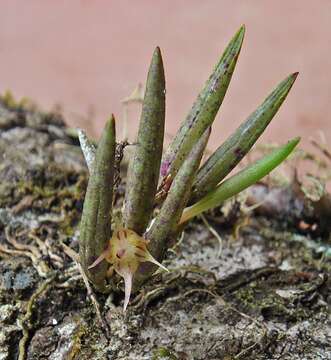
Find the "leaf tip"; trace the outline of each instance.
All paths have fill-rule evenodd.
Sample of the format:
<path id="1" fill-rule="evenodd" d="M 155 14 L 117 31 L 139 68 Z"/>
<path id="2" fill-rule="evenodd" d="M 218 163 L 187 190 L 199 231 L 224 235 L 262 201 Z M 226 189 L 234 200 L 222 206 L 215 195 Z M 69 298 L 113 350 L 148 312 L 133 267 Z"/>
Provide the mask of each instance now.
<path id="1" fill-rule="evenodd" d="M 115 127 L 115 119 L 114 114 L 111 114 L 111 115 L 107 121 L 105 125 L 105 129 L 109 134 L 109 132 L 114 133 Z"/>
<path id="2" fill-rule="evenodd" d="M 237 32 L 235 36 L 236 37 L 241 40 L 240 41 L 242 44 L 245 35 L 246 29 L 246 28 L 245 24 L 242 24 Z"/>
<path id="3" fill-rule="evenodd" d="M 235 34 L 230 43 L 236 48 L 236 54 L 235 59 L 236 61 L 238 57 L 242 47 L 245 35 L 246 29 L 245 25 L 243 23 Z"/>
<path id="4" fill-rule="evenodd" d="M 161 50 L 159 46 L 156 46 L 156 47 L 153 54 L 153 58 L 152 62 L 156 62 L 158 65 L 163 67 L 163 63 Z"/>
<path id="5" fill-rule="evenodd" d="M 154 52 L 154 54 L 161 55 L 161 50 L 159 46 L 156 46 Z"/>
<path id="6" fill-rule="evenodd" d="M 301 141 L 301 137 L 297 136 L 299 137 L 296 137 L 290 140 L 289 142 L 293 144 L 294 146 L 294 147 Z"/>
<path id="7" fill-rule="evenodd" d="M 115 117 L 113 113 L 112 113 L 108 122 L 113 126 L 115 123 Z"/>

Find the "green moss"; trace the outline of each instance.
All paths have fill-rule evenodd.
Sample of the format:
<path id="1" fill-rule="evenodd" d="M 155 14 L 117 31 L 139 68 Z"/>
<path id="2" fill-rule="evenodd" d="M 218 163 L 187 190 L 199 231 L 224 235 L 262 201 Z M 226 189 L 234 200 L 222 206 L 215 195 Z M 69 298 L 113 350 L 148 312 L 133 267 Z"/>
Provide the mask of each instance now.
<path id="1" fill-rule="evenodd" d="M 14 198 L 12 195 L 15 190 L 15 187 L 12 182 L 7 182 L 5 181 L 0 183 L 0 207 L 2 208 L 12 205 Z"/>
<path id="2" fill-rule="evenodd" d="M 4 94 L 0 95 L 0 101 L 6 108 L 14 110 L 37 110 L 37 106 L 30 98 L 26 97 L 22 97 L 21 99 L 17 99 L 15 98 L 10 90 L 5 90 Z"/>
<path id="3" fill-rule="evenodd" d="M 82 346 L 82 339 L 87 333 L 87 327 L 82 323 L 80 323 L 75 332 L 73 335 L 73 339 L 71 349 L 67 357 L 68 360 L 78 359 Z M 79 322 L 79 317 L 78 320 Z"/>
<path id="4" fill-rule="evenodd" d="M 164 347 L 161 347 L 159 348 L 153 352 L 153 355 L 152 360 L 177 360 L 177 358 L 171 351 Z"/>
<path id="5" fill-rule="evenodd" d="M 265 320 L 275 319 L 282 322 L 295 322 L 307 319 L 312 315 L 312 309 L 305 303 L 300 300 L 307 298 L 318 289 L 324 279 L 317 276 L 315 278 L 305 277 L 304 273 L 293 271 L 280 271 L 265 279 L 260 279 L 241 288 L 231 295 L 230 301 L 235 303 L 236 308 L 245 313 L 255 316 L 263 316 Z"/>
<path id="6" fill-rule="evenodd" d="M 43 169 L 31 178 L 27 179 L 21 179 L 18 181 L 4 181 L 0 183 L 0 208 L 12 207 L 19 213 L 26 211 L 31 211 L 37 214 L 48 214 L 59 217 L 57 222 L 59 227 L 66 236 L 70 236 L 74 233 L 81 215 L 81 213 L 87 180 L 85 171 L 79 174 L 52 166 L 52 169 L 44 170 Z"/>

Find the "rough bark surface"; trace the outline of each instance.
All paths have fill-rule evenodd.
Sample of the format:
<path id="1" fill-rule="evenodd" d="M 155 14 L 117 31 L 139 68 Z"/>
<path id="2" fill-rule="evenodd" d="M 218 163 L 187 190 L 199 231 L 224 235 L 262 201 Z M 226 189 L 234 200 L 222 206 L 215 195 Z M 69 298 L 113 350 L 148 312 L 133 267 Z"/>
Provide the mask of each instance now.
<path id="1" fill-rule="evenodd" d="M 168 255 L 166 263 L 171 273 L 156 276 L 131 303 L 126 314 L 122 313 L 123 294 L 98 295 L 103 323 L 99 322 L 75 263 L 65 252 L 62 242 L 78 252 L 78 228 L 87 181 L 87 171 L 76 139 L 65 126 L 60 116 L 32 111 L 13 106 L 9 108 L 1 103 L 0 108 L 0 340 L 0 359 L 82 359 L 314 359 L 331 359 L 331 329 L 329 311 L 331 301 L 330 258 L 310 245 L 318 241 L 324 241 L 324 249 L 329 249 L 327 240 L 301 231 L 286 218 L 259 215 L 246 217 L 234 206 L 226 219 L 219 211 L 206 218 L 220 234 L 222 241 L 222 250 L 218 252 L 220 244 L 203 223 L 196 222 L 187 229 L 183 238 Z"/>

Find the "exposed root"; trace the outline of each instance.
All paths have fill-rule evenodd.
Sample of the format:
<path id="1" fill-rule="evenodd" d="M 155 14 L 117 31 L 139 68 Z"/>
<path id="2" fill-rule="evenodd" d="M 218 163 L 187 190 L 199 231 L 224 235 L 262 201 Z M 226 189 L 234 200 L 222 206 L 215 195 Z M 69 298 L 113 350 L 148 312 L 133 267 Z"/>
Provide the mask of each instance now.
<path id="1" fill-rule="evenodd" d="M 42 259 L 42 255 L 38 248 L 32 245 L 23 244 L 19 243 L 13 235 L 11 235 L 8 226 L 5 229 L 6 240 L 11 246 L 12 244 L 13 249 L 8 247 L 4 245 L 0 245 L 0 251 L 9 254 L 14 255 L 18 255 L 28 257 L 32 262 L 32 264 L 37 271 L 40 277 L 46 278 L 50 270 L 48 266 Z"/>
<path id="2" fill-rule="evenodd" d="M 180 246 L 183 241 L 185 237 L 185 231 L 182 231 L 182 232 L 179 239 L 172 247 L 168 249 L 168 251 L 174 253 L 176 256 L 176 252 L 175 250 Z"/>
<path id="3" fill-rule="evenodd" d="M 144 289 L 132 300 L 131 304 L 131 308 L 135 310 L 142 309 L 146 309 L 149 303 L 155 299 L 159 298 L 163 294 L 166 299 L 166 294 L 172 291 L 178 291 L 178 283 L 181 279 L 185 279 L 195 284 L 197 283 L 201 283 L 207 287 L 208 281 L 202 281 L 200 280 L 196 281 L 188 277 L 189 274 L 198 274 L 201 276 L 207 276 L 212 278 L 212 284 L 214 285 L 216 282 L 216 278 L 214 273 L 196 266 L 192 266 L 188 267 L 184 267 L 171 271 L 171 277 L 167 279 L 166 276 L 162 281 L 162 285 L 152 288 L 148 290 Z"/>
<path id="4" fill-rule="evenodd" d="M 218 248 L 218 252 L 217 256 L 220 257 L 223 247 L 223 241 L 221 237 L 218 233 L 210 224 L 207 220 L 205 216 L 202 213 L 200 216 L 203 222 L 212 235 L 217 239 L 219 245 Z"/>
<path id="5" fill-rule="evenodd" d="M 58 288 L 71 288 L 73 283 L 78 281 L 81 280 L 81 275 L 75 263 L 61 273 L 63 275 L 59 275 L 59 281 L 54 285 Z"/>
<path id="6" fill-rule="evenodd" d="M 37 299 L 44 293 L 49 289 L 50 285 L 57 275 L 53 272 L 48 279 L 44 281 L 31 297 L 27 305 L 27 309 L 25 314 L 22 320 L 18 321 L 18 322 L 22 329 L 23 335 L 19 343 L 19 351 L 18 360 L 26 360 L 26 347 L 30 337 L 30 332 L 32 328 L 31 317 L 32 317 L 33 307 Z"/>
<path id="7" fill-rule="evenodd" d="M 233 235 L 236 241 L 237 240 L 240 238 L 240 233 L 241 229 L 249 225 L 249 218 L 250 217 L 246 216 L 243 218 L 234 226 Z"/>
<path id="8" fill-rule="evenodd" d="M 254 343 L 248 347 L 239 352 L 238 354 L 234 356 L 234 359 L 245 359 L 247 354 L 248 353 L 256 348 L 259 344 L 259 342 L 256 342 Z"/>
<path id="9" fill-rule="evenodd" d="M 146 292 L 142 292 L 139 300 L 137 304 L 130 307 L 136 310 L 139 309 L 143 308 L 146 309 L 149 303 L 154 299 L 158 297 L 167 290 L 167 286 L 162 286 L 155 288 L 145 293 Z"/>
<path id="10" fill-rule="evenodd" d="M 81 277 L 87 290 L 87 294 L 91 301 L 95 310 L 98 320 L 104 331 L 108 340 L 110 339 L 110 328 L 108 324 L 102 316 L 101 312 L 101 308 L 91 287 L 87 276 L 84 271 L 79 261 L 79 255 L 73 250 L 65 244 L 61 243 L 62 246 L 65 253 L 75 262 L 76 266 L 78 269 Z"/>

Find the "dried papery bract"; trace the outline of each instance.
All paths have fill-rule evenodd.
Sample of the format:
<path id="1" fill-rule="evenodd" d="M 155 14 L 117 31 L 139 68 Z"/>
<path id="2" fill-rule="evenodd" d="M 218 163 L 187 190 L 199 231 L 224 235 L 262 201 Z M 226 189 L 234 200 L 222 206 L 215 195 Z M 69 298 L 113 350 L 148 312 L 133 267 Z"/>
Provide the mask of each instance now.
<path id="1" fill-rule="evenodd" d="M 107 269 L 107 262 L 102 262 L 94 268 L 90 270 L 88 268 L 100 255 L 106 247 L 111 236 L 111 220 L 113 187 L 114 167 L 115 149 L 115 121 L 113 116 L 106 124 L 100 139 L 98 145 L 94 162 L 90 175 L 86 192 L 83 210 L 80 228 L 80 247 L 79 251 L 81 264 L 84 270 L 96 289 L 100 291 L 105 291 L 105 281 Z"/>
<path id="2" fill-rule="evenodd" d="M 77 129 L 78 136 L 80 144 L 80 146 L 84 156 L 89 172 L 90 173 L 92 173 L 93 167 L 95 160 L 95 155 L 96 151 L 95 147 L 91 142 L 85 132 L 81 129 Z"/>

